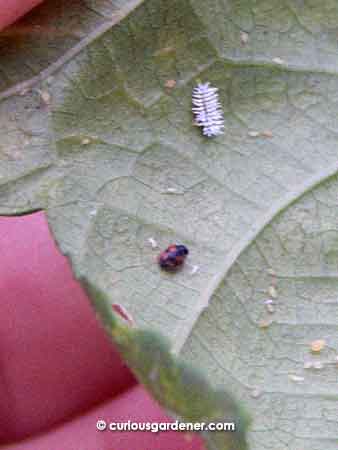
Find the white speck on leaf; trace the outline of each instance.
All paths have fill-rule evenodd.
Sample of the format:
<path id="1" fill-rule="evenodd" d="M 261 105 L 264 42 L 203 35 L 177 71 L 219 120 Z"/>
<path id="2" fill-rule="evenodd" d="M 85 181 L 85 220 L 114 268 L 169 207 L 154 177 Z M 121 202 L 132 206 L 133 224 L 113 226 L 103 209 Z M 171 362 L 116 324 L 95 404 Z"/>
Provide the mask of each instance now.
<path id="1" fill-rule="evenodd" d="M 190 268 L 191 268 L 190 273 L 192 275 L 196 274 L 199 270 L 201 268 L 197 265 L 190 264 L 189 262 L 186 262 L 186 266 Z"/>
<path id="2" fill-rule="evenodd" d="M 192 100 L 193 106 L 192 110 L 195 116 L 195 124 L 198 126 L 203 128 L 203 135 L 209 137 L 217 136 L 224 133 L 224 123 L 223 112 L 218 97 L 218 89 L 214 87 L 211 87 L 209 82 L 205 83 L 200 83 L 193 89 Z"/>
<path id="3" fill-rule="evenodd" d="M 254 388 L 251 392 L 251 397 L 253 398 L 257 398 L 261 395 L 261 391 L 257 388 Z"/>
<path id="4" fill-rule="evenodd" d="M 271 312 L 271 314 L 275 312 L 274 303 L 275 302 L 271 299 L 266 299 L 264 302 L 266 309 L 270 314 Z"/>
<path id="5" fill-rule="evenodd" d="M 273 304 L 267 304 L 266 306 L 266 310 L 271 314 L 273 314 L 275 312 L 275 308 Z"/>
<path id="6" fill-rule="evenodd" d="M 260 134 L 260 132 L 256 131 L 249 131 L 248 134 L 249 137 L 258 137 Z"/>
<path id="7" fill-rule="evenodd" d="M 178 192 L 177 189 L 173 188 L 167 188 L 167 193 L 172 194 L 176 194 Z"/>
<path id="8" fill-rule="evenodd" d="M 199 270 L 199 266 L 197 265 L 193 265 L 190 273 L 192 275 L 196 274 Z"/>
<path id="9" fill-rule="evenodd" d="M 249 36 L 248 33 L 241 31 L 240 34 L 240 40 L 242 45 L 246 45 L 247 44 L 249 40 Z"/>
<path id="10" fill-rule="evenodd" d="M 302 382 L 304 381 L 304 377 L 293 374 L 289 374 L 289 378 L 291 381 L 298 382 Z"/>
<path id="11" fill-rule="evenodd" d="M 158 244 L 157 242 L 154 238 L 150 237 L 149 239 L 148 237 L 148 241 L 153 249 L 154 249 L 158 248 Z"/>
<path id="12" fill-rule="evenodd" d="M 285 64 L 285 61 L 279 57 L 276 57 L 272 59 L 273 62 L 279 65 L 281 65 Z"/>
<path id="13" fill-rule="evenodd" d="M 270 286 L 268 290 L 268 293 L 271 298 L 276 299 L 278 295 L 277 292 L 276 288 L 274 286 Z"/>
<path id="14" fill-rule="evenodd" d="M 82 138 L 81 144 L 83 145 L 87 145 L 91 143 L 89 142 L 91 142 L 89 138 L 85 138 L 83 140 Z"/>
<path id="15" fill-rule="evenodd" d="M 48 91 L 36 89 L 39 94 L 43 103 L 46 105 L 49 105 L 51 102 L 51 95 Z"/>

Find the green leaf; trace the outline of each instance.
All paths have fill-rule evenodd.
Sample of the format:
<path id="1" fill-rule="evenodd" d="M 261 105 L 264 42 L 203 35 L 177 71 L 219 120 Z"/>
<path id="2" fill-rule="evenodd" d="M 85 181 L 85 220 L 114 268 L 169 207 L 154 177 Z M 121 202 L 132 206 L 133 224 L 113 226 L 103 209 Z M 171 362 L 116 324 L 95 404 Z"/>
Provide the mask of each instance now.
<path id="1" fill-rule="evenodd" d="M 337 440 L 337 431 L 332 425 L 337 419 L 337 406 L 338 334 L 337 330 L 338 294 L 337 260 L 338 256 L 338 177 L 334 175 L 322 183 L 319 178 L 311 184 L 289 196 L 286 202 L 268 216 L 249 234 L 235 245 L 223 265 L 223 273 L 218 273 L 209 286 L 210 306 L 200 317 L 183 347 L 182 354 L 188 361 L 205 368 L 215 383 L 229 385 L 255 415 L 249 438 L 251 448 L 260 448 L 262 442 L 274 449 L 282 447 L 294 449 L 298 448 L 335 449 Z M 319 339 L 324 340 L 325 346 L 320 353 L 311 352 L 311 343 Z M 267 300 L 272 303 L 273 310 L 267 311 Z"/>
<path id="2" fill-rule="evenodd" d="M 24 96 L 18 95 L 20 86 L 4 92 L 0 109 L 1 121 L 0 214 L 12 214 L 46 208 L 50 226 L 62 251 L 70 256 L 77 277 L 84 277 L 129 311 L 139 326 L 158 330 L 168 337 L 175 351 L 207 372 L 214 385 L 228 386 L 253 410 L 254 418 L 249 449 L 333 450 L 337 442 L 336 354 L 338 350 L 337 317 L 337 180 L 338 92 L 337 41 L 338 10 L 336 1 L 314 2 L 184 0 L 168 2 L 148 0 L 113 28 L 89 44 L 53 72 L 53 81 L 43 80 Z M 198 79 L 218 87 L 225 115 L 225 135 L 213 139 L 204 138 L 199 128 L 192 126 L 191 93 Z M 181 242 L 189 247 L 189 264 L 200 267 L 196 273 L 188 264 L 177 275 L 161 272 L 156 263 L 157 253 L 171 242 Z M 309 354 L 311 340 L 324 338 L 328 344 L 318 356 Z M 274 297 L 274 315 L 266 311 L 269 295 Z M 154 250 L 148 241 L 153 237 L 160 246 Z M 166 87 L 168 79 L 176 81 L 176 87 Z M 49 105 L 42 99 L 51 95 Z"/>
<path id="3" fill-rule="evenodd" d="M 108 307 L 109 301 L 103 292 L 98 289 L 85 279 L 81 279 L 82 284 L 102 320 L 106 330 L 116 344 L 122 356 L 139 380 L 153 395 L 156 400 L 172 415 L 188 422 L 221 423 L 233 421 L 236 427 L 236 431 L 222 433 L 205 431 L 202 434 L 211 449 L 234 449 L 243 450 L 247 449 L 245 434 L 249 421 L 247 416 L 233 399 L 232 395 L 221 390 L 214 390 L 205 379 L 204 375 L 171 353 L 169 342 L 156 332 L 152 331 L 133 328 L 123 323 L 113 315 L 112 310 Z"/>

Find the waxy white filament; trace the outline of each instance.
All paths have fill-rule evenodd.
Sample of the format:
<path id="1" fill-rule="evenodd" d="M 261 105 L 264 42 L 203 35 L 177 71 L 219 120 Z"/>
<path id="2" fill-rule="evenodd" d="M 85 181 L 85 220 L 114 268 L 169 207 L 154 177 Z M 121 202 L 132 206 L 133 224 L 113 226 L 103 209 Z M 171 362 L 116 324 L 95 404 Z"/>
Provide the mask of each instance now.
<path id="1" fill-rule="evenodd" d="M 203 127 L 203 136 L 211 137 L 223 134 L 224 130 L 224 121 L 222 109 L 218 99 L 218 89 L 210 86 L 209 82 L 203 84 L 199 84 L 193 89 L 192 100 L 193 106 L 192 110 L 195 115 L 195 122 L 197 126 Z"/>

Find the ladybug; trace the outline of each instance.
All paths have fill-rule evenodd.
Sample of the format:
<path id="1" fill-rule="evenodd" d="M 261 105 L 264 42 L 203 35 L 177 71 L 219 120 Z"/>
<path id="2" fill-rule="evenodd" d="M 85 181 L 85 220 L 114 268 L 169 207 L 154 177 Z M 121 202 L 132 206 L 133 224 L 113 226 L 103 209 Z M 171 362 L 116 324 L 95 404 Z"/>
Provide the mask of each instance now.
<path id="1" fill-rule="evenodd" d="M 168 271 L 175 271 L 183 265 L 185 259 L 189 252 L 186 246 L 176 244 L 172 244 L 164 251 L 158 256 L 158 262 L 161 268 Z"/>

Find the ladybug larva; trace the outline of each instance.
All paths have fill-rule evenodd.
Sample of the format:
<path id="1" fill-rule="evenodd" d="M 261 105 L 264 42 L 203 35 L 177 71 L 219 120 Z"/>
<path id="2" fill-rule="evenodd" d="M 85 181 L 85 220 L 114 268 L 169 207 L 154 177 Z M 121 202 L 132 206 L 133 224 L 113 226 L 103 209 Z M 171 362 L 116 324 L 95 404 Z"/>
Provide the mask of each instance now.
<path id="1" fill-rule="evenodd" d="M 158 262 L 161 268 L 168 271 L 174 271 L 182 266 L 189 252 L 186 246 L 177 244 L 171 244 L 167 249 L 160 253 L 158 257 Z"/>
<path id="2" fill-rule="evenodd" d="M 193 89 L 192 100 L 193 106 L 192 110 L 195 116 L 195 124 L 198 126 L 203 128 L 203 136 L 212 137 L 220 135 L 224 133 L 224 120 L 222 108 L 218 96 L 218 88 L 212 87 L 209 82 L 205 83 L 200 83 Z"/>

